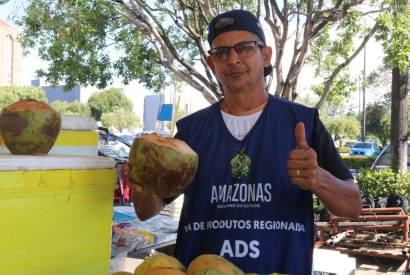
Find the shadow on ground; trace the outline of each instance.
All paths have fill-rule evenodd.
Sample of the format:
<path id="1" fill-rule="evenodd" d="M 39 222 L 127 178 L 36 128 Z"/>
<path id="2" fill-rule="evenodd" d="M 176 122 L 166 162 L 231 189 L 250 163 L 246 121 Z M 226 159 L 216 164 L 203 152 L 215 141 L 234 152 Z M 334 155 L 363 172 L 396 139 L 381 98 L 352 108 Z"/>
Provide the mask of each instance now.
<path id="1" fill-rule="evenodd" d="M 357 267 L 356 271 L 356 275 L 379 274 L 406 274 L 410 275 L 410 272 L 405 272 L 406 261 L 400 260 L 391 259 L 375 257 L 367 256 L 356 256 L 356 265 Z"/>

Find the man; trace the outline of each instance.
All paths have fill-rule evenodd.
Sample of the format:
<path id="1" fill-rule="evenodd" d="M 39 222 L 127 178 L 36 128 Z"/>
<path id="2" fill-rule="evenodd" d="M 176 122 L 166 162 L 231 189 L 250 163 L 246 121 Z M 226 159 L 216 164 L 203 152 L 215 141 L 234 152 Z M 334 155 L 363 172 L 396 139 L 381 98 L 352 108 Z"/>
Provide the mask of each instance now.
<path id="1" fill-rule="evenodd" d="M 350 217 L 356 217 L 361 211 L 360 195 L 351 175 L 336 151 L 333 142 L 319 119 L 316 110 L 273 97 L 265 89 L 265 78 L 272 70 L 270 63 L 272 49 L 267 46 L 262 28 L 255 16 L 244 10 L 234 10 L 217 16 L 210 22 L 208 40 L 211 48 L 207 63 L 223 87 L 224 99 L 179 121 L 176 138 L 184 140 L 199 156 L 199 166 L 195 178 L 185 192 L 178 233 L 176 256 L 185 265 L 199 255 L 207 253 L 219 254 L 247 272 L 268 273 L 274 272 L 290 274 L 310 274 L 312 268 L 313 226 L 312 194 L 316 195 L 333 214 Z M 154 197 L 142 197 L 138 192 L 135 207 L 140 218 L 148 218 L 162 209 L 164 202 Z"/>

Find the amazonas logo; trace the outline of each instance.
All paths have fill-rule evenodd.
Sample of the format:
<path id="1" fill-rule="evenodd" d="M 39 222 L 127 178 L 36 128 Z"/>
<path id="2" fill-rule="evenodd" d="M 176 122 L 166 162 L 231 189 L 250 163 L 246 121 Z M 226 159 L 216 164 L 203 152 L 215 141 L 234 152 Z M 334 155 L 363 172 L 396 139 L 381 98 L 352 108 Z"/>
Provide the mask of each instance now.
<path id="1" fill-rule="evenodd" d="M 234 183 L 236 184 L 222 185 L 217 186 L 213 185 L 212 187 L 210 203 L 213 204 L 232 204 L 237 206 L 235 207 L 243 207 L 243 204 L 256 204 L 270 202 L 272 199 L 272 183 L 254 183 L 250 184 L 244 183 Z"/>

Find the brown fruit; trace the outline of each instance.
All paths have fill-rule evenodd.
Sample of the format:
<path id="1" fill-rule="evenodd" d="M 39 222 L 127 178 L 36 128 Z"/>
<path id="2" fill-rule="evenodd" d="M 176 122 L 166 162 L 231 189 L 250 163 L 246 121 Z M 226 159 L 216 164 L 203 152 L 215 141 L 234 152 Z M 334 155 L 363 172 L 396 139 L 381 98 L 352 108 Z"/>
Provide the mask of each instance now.
<path id="1" fill-rule="evenodd" d="M 154 194 L 162 198 L 174 198 L 181 194 L 190 183 L 196 172 L 198 164 L 198 156 L 186 143 L 180 140 L 168 137 L 162 137 L 155 134 L 149 134 L 135 139 L 131 147 L 129 158 L 130 174 L 131 180 L 141 186 L 145 194 Z"/>
<path id="2" fill-rule="evenodd" d="M 54 144 L 59 133 L 61 125 L 61 115 L 45 103 L 36 100 L 24 99 L 5 107 L 0 116 L 0 132 L 6 146 L 12 154 L 23 155 L 44 155 L 48 153 Z"/>

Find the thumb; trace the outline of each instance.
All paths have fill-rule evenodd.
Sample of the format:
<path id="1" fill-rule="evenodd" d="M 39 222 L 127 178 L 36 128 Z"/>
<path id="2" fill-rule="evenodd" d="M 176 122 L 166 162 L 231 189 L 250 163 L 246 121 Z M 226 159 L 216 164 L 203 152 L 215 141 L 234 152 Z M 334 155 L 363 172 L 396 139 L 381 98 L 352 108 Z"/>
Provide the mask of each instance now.
<path id="1" fill-rule="evenodd" d="M 304 123 L 302 122 L 298 122 L 295 128 L 295 133 L 296 145 L 298 149 L 305 149 L 309 148 L 308 144 L 306 140 L 305 129 Z"/>

